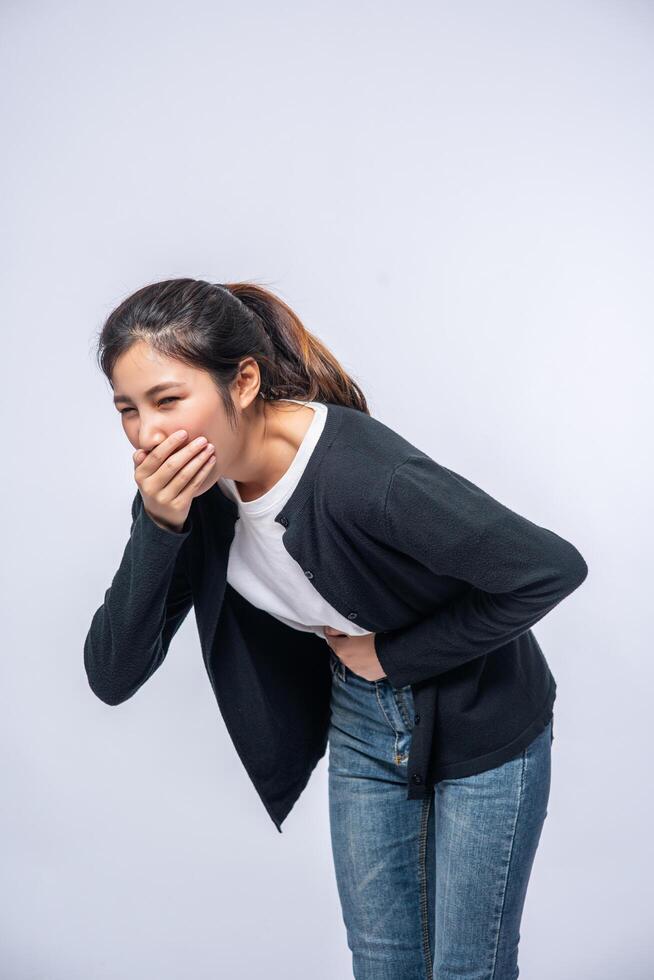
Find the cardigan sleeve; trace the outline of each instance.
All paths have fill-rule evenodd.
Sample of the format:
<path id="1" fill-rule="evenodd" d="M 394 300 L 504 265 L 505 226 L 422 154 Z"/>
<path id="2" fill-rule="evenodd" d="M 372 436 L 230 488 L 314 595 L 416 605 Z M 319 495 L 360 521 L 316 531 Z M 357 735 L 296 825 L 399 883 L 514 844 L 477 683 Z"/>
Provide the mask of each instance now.
<path id="1" fill-rule="evenodd" d="M 104 597 L 104 601 L 93 616 L 84 645 L 84 664 L 89 684 L 96 696 L 109 705 L 117 705 L 133 696 L 164 660 L 171 641 L 193 604 L 190 584 L 184 566 L 183 544 L 192 531 L 192 518 L 189 514 L 181 532 L 169 531 L 154 522 L 144 509 L 138 489 L 132 505 L 132 525 L 120 564 Z"/>
<path id="2" fill-rule="evenodd" d="M 581 554 L 570 542 L 512 511 L 473 483 L 425 455 L 412 455 L 395 468 L 387 488 L 385 507 L 386 537 L 391 546 L 420 562 L 438 576 L 447 576 L 465 583 L 462 592 L 426 617 L 407 626 L 374 634 L 375 652 L 390 682 L 396 687 L 416 683 L 443 673 L 493 651 L 527 631 L 584 581 L 589 568 Z"/>

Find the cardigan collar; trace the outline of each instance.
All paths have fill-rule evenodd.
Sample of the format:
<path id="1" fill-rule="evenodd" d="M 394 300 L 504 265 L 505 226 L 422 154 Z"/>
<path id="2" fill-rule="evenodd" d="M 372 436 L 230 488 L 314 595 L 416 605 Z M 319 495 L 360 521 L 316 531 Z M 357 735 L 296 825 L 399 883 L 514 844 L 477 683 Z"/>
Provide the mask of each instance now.
<path id="1" fill-rule="evenodd" d="M 339 404 L 325 403 L 327 411 L 324 426 L 296 486 L 283 507 L 275 517 L 275 521 L 285 527 L 298 515 L 313 492 L 315 487 L 315 476 L 322 461 L 335 439 L 341 427 L 346 412 L 356 410 Z M 221 504 L 225 502 L 235 520 L 239 519 L 237 502 L 225 495 L 216 482 L 207 493 L 220 495 L 219 499 Z"/>

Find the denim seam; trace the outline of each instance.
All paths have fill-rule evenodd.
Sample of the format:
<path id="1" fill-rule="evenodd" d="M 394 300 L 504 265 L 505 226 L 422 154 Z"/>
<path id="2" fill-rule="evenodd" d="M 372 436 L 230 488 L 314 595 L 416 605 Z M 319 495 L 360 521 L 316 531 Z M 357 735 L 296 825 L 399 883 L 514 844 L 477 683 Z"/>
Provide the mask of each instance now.
<path id="1" fill-rule="evenodd" d="M 489 980 L 494 980 L 496 972 L 499 943 L 508 887 L 508 882 L 514 850 L 517 827 L 524 796 L 525 776 L 525 772 L 527 764 L 527 748 L 522 751 L 522 764 L 520 778 L 520 783 L 518 805 L 515 811 L 515 817 L 511 837 L 511 845 L 503 884 L 502 899 L 502 906 L 499 915 L 493 955 L 491 972 L 489 976 Z"/>
<path id="2" fill-rule="evenodd" d="M 430 812 L 430 808 L 433 804 L 434 794 L 432 793 L 422 802 L 421 815 L 419 850 L 419 876 L 420 898 L 420 910 L 422 934 L 422 946 L 425 959 L 425 972 L 426 980 L 433 980 L 433 962 L 429 932 L 428 885 L 428 873 L 426 867 L 427 838 Z"/>

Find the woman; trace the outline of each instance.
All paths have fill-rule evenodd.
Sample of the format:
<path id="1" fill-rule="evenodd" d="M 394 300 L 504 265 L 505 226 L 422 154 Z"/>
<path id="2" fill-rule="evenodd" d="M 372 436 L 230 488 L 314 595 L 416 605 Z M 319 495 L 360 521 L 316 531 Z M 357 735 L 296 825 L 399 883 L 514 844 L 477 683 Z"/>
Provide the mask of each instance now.
<path id="1" fill-rule="evenodd" d="M 357 980 L 428 980 L 432 978 L 516 978 L 519 929 L 528 881 L 547 810 L 555 682 L 531 627 L 583 582 L 587 565 L 572 543 L 519 515 L 373 418 L 357 385 L 283 301 L 253 283 L 213 284 L 200 280 L 177 279 L 146 286 L 124 301 L 108 318 L 99 337 L 99 358 L 134 453 L 136 491 L 130 533 L 119 567 L 90 626 L 83 652 L 90 688 L 111 706 L 131 698 L 162 663 L 176 631 L 193 605 L 204 661 L 223 719 L 248 774 L 278 831 L 328 747 L 331 844 L 343 916 Z"/>

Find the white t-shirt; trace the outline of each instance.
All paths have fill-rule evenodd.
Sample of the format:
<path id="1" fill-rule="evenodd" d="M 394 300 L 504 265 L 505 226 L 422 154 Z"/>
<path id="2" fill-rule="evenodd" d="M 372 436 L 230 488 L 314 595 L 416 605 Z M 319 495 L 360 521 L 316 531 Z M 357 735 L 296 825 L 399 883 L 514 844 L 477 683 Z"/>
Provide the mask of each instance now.
<path id="1" fill-rule="evenodd" d="M 370 633 L 343 616 L 327 603 L 305 575 L 302 568 L 285 549 L 282 540 L 285 528 L 273 519 L 292 494 L 305 468 L 323 428 L 327 413 L 326 406 L 321 402 L 286 399 L 313 408 L 314 415 L 291 465 L 276 484 L 260 497 L 250 501 L 241 500 L 235 482 L 227 477 L 219 477 L 218 484 L 225 494 L 237 503 L 239 518 L 235 523 L 235 534 L 230 547 L 226 580 L 239 593 L 256 607 L 264 610 L 292 628 L 315 633 L 324 638 L 323 626 L 327 625 L 351 636 Z"/>

